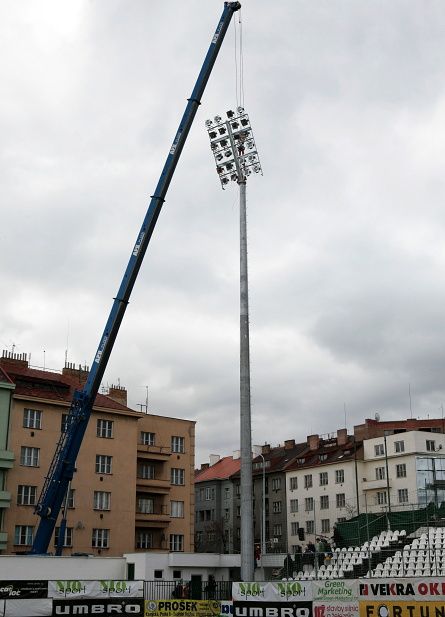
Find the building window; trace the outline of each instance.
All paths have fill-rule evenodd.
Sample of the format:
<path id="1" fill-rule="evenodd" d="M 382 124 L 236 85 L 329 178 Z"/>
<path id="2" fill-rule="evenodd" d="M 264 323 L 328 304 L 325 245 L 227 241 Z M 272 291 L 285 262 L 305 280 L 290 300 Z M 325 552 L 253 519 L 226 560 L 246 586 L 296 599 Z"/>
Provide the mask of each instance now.
<path id="1" fill-rule="evenodd" d="M 228 509 L 224 509 L 224 520 L 230 520 L 230 510 Z"/>
<path id="2" fill-rule="evenodd" d="M 142 479 L 150 480 L 151 479 L 155 479 L 155 467 L 153 464 L 147 463 L 140 463 L 138 466 L 138 477 Z"/>
<path id="3" fill-rule="evenodd" d="M 314 522 L 313 520 L 310 520 L 306 521 L 306 533 L 311 534 L 315 533 L 314 532 Z"/>
<path id="4" fill-rule="evenodd" d="M 290 502 L 290 512 L 292 513 L 298 512 L 298 499 L 291 499 Z"/>
<path id="5" fill-rule="evenodd" d="M 102 419 L 98 419 L 97 422 L 96 436 L 102 438 L 113 438 L 113 421 L 109 420 Z"/>
<path id="6" fill-rule="evenodd" d="M 205 500 L 207 501 L 216 499 L 215 498 L 215 488 L 213 487 L 206 487 L 205 490 Z"/>
<path id="7" fill-rule="evenodd" d="M 163 577 L 163 570 L 162 570 L 156 569 L 158 570 L 154 570 L 154 578 L 157 579 L 162 579 Z"/>
<path id="8" fill-rule="evenodd" d="M 92 548 L 109 548 L 109 539 L 110 531 L 109 529 L 105 529 L 93 528 L 92 533 Z"/>
<path id="9" fill-rule="evenodd" d="M 33 409 L 26 408 L 24 409 L 23 424 L 23 428 L 37 429 L 41 429 L 41 425 L 42 411 Z"/>
<path id="10" fill-rule="evenodd" d="M 111 492 L 101 491 L 94 491 L 94 506 L 93 506 L 95 510 L 103 510 L 107 511 L 110 510 Z"/>
<path id="11" fill-rule="evenodd" d="M 408 488 L 398 489 L 398 502 L 401 503 L 408 503 Z"/>
<path id="12" fill-rule="evenodd" d="M 22 446 L 21 449 L 20 463 L 22 466 L 39 467 L 39 458 L 40 450 L 39 448 Z"/>
<path id="13" fill-rule="evenodd" d="M 67 431 L 68 423 L 68 419 L 69 415 L 64 413 L 63 412 L 61 419 L 61 433 L 65 433 Z"/>
<path id="14" fill-rule="evenodd" d="M 141 549 L 149 549 L 153 548 L 153 536 L 152 532 L 145 531 L 139 530 L 136 536 L 136 548 Z"/>
<path id="15" fill-rule="evenodd" d="M 314 508 L 314 499 L 311 497 L 307 498 L 305 498 L 305 511 L 312 511 Z"/>
<path id="16" fill-rule="evenodd" d="M 386 476 L 385 471 L 385 467 L 377 467 L 375 470 L 376 481 L 377 480 L 384 480 Z"/>
<path id="17" fill-rule="evenodd" d="M 345 507 L 346 503 L 345 496 L 344 492 L 340 494 L 336 494 L 336 506 L 337 508 L 341 508 Z"/>
<path id="18" fill-rule="evenodd" d="M 374 446 L 375 456 L 383 456 L 384 454 L 384 444 L 377 444 Z"/>
<path id="19" fill-rule="evenodd" d="M 328 472 L 323 472 L 319 473 L 319 485 L 322 486 L 328 485 Z"/>
<path id="20" fill-rule="evenodd" d="M 273 478 L 272 481 L 272 490 L 277 491 L 281 489 L 281 478 L 279 477 L 277 478 Z"/>
<path id="21" fill-rule="evenodd" d="M 95 469 L 96 473 L 103 474 L 111 474 L 112 466 L 112 456 L 106 455 L 96 455 L 96 460 Z"/>
<path id="22" fill-rule="evenodd" d="M 240 517 L 241 515 L 241 506 L 238 505 L 236 509 L 236 513 L 237 517 Z"/>
<path id="23" fill-rule="evenodd" d="M 298 535 L 299 523 L 297 522 L 292 522 L 291 525 L 291 535 L 297 536 Z"/>
<path id="24" fill-rule="evenodd" d="M 404 445 L 404 441 L 395 441 L 394 444 L 394 451 L 397 453 L 401 453 L 405 451 Z"/>
<path id="25" fill-rule="evenodd" d="M 14 540 L 14 544 L 23 546 L 28 545 L 32 545 L 33 541 L 33 526 L 25 525 L 16 525 L 15 528 Z"/>
<path id="26" fill-rule="evenodd" d="M 150 446 L 154 446 L 155 444 L 155 433 L 143 431 L 141 431 L 141 443 L 144 445 Z"/>
<path id="27" fill-rule="evenodd" d="M 185 441 L 184 437 L 180 436 L 172 436 L 171 439 L 171 448 L 172 452 L 177 453 L 184 453 L 185 451 Z"/>
<path id="28" fill-rule="evenodd" d="M 345 517 L 338 517 L 337 520 L 337 522 L 344 522 L 348 519 Z"/>
<path id="29" fill-rule="evenodd" d="M 398 478 L 402 478 L 406 477 L 406 464 L 397 464 L 396 467 L 396 477 Z"/>
<path id="30" fill-rule="evenodd" d="M 68 527 L 66 528 L 65 529 L 65 533 L 62 546 L 65 547 L 72 547 L 73 545 L 73 529 L 72 527 Z M 55 529 L 55 533 L 54 546 L 58 547 L 57 546 L 59 541 L 60 527 L 56 527 Z"/>
<path id="31" fill-rule="evenodd" d="M 277 524 L 273 525 L 273 536 L 276 537 L 282 536 L 282 524 Z"/>
<path id="32" fill-rule="evenodd" d="M 70 509 L 74 509 L 75 507 L 75 489 L 69 489 L 69 492 L 67 502 L 67 507 Z"/>
<path id="33" fill-rule="evenodd" d="M 433 440 L 426 440 L 426 450 L 429 451 L 435 451 L 435 441 Z"/>
<path id="34" fill-rule="evenodd" d="M 321 529 L 322 533 L 329 533 L 330 531 L 330 519 L 321 519 Z"/>
<path id="35" fill-rule="evenodd" d="M 235 486 L 235 493 L 237 497 L 239 497 L 241 492 L 240 485 L 238 482 Z"/>
<path id="36" fill-rule="evenodd" d="M 386 505 L 387 501 L 387 495 L 386 491 L 378 491 L 377 494 L 376 499 L 377 505 Z"/>
<path id="37" fill-rule="evenodd" d="M 272 507 L 273 513 L 281 513 L 282 509 L 282 502 L 280 501 L 273 501 Z"/>
<path id="38" fill-rule="evenodd" d="M 312 487 L 312 475 L 310 474 L 304 476 L 304 486 L 306 489 Z"/>
<path id="39" fill-rule="evenodd" d="M 185 470 L 180 468 L 172 468 L 171 471 L 171 484 L 174 485 L 184 485 L 185 483 Z"/>
<path id="40" fill-rule="evenodd" d="M 172 518 L 184 518 L 184 502 L 182 501 L 171 501 L 171 512 L 170 514 Z"/>
<path id="41" fill-rule="evenodd" d="M 35 505 L 36 501 L 36 493 L 37 487 L 35 486 L 23 485 L 19 485 L 17 495 L 17 505 Z"/>
<path id="42" fill-rule="evenodd" d="M 320 509 L 328 509 L 329 507 L 329 496 L 327 495 L 322 495 L 320 498 Z"/>
<path id="43" fill-rule="evenodd" d="M 290 479 L 289 486 L 290 490 L 297 490 L 298 488 L 298 478 L 296 477 L 291 477 Z"/>
<path id="44" fill-rule="evenodd" d="M 170 534 L 170 551 L 175 552 L 180 552 L 184 551 L 184 536 L 181 534 Z"/>
<path id="45" fill-rule="evenodd" d="M 137 511 L 138 513 L 149 514 L 154 514 L 154 500 L 153 498 L 143 497 L 139 497 L 137 500 Z"/>
<path id="46" fill-rule="evenodd" d="M 344 482 L 344 470 L 342 469 L 335 471 L 335 482 L 338 484 L 343 484 Z"/>

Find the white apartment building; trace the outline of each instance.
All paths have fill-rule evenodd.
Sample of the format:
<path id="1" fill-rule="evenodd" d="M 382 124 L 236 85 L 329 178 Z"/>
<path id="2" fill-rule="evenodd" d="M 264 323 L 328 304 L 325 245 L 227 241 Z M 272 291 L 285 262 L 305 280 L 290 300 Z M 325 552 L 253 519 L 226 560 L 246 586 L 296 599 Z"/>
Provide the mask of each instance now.
<path id="1" fill-rule="evenodd" d="M 288 465 L 286 472 L 286 494 L 288 545 L 289 552 L 294 552 L 296 545 L 303 545 L 321 536 L 328 538 L 332 537 L 335 523 L 349 519 L 362 512 L 377 513 L 423 507 L 430 502 L 440 506 L 445 500 L 445 434 L 418 430 L 402 432 L 389 431 L 387 435 L 371 438 L 358 443 L 343 430 L 337 431 L 337 438 L 322 439 L 317 435 L 308 436 L 308 447 Z M 304 529 L 304 540 L 299 538 L 299 530 Z"/>
<path id="2" fill-rule="evenodd" d="M 392 434 L 363 441 L 363 475 L 359 477 L 361 510 L 376 513 L 383 511 L 411 508 L 415 505 L 420 507 L 432 502 L 438 505 L 445 500 L 445 434 L 420 431 L 411 431 Z"/>
<path id="3" fill-rule="evenodd" d="M 362 450 L 347 433 L 345 428 L 337 431 L 337 436 L 322 439 L 317 435 L 308 436 L 308 448 L 292 461 L 286 472 L 286 484 L 288 547 L 289 552 L 294 552 L 296 545 L 303 545 L 310 541 L 314 542 L 319 535 L 330 539 L 336 522 L 346 520 L 357 514 L 357 480 L 362 474 Z M 304 540 L 299 538 L 299 530 L 304 529 Z"/>

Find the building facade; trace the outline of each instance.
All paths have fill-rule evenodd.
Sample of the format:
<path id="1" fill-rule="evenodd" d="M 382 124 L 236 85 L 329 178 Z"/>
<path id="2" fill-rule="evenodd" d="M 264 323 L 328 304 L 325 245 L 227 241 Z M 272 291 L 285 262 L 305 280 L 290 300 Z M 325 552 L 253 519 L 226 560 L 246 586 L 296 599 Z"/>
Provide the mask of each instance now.
<path id="1" fill-rule="evenodd" d="M 141 413 L 127 407 L 127 391 L 121 387 L 111 387 L 106 395 L 98 394 L 79 454 L 67 502 L 67 527 L 63 541 L 63 554 L 82 553 L 110 556 L 141 550 L 193 551 L 194 527 L 193 511 L 194 507 L 193 475 L 194 461 L 194 422 Z M 6 487 L 11 496 L 10 508 L 4 510 L 3 528 L 7 536 L 5 553 L 29 552 L 39 518 L 33 513 L 36 504 L 68 414 L 74 390 L 82 387 L 88 372 L 68 364 L 61 373 L 39 370 L 29 367 L 26 357 L 5 353 L 0 360 L 0 367 L 14 386 L 6 447 L 14 455 L 14 465 L 7 471 Z M 58 536 L 58 525 L 48 550 L 53 552 Z"/>

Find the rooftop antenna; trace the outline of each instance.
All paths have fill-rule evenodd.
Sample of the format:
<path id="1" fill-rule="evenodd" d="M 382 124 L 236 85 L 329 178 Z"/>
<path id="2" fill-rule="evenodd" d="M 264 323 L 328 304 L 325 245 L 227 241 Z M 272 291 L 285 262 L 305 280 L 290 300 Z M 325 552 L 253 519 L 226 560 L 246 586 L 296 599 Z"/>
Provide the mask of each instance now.
<path id="1" fill-rule="evenodd" d="M 146 395 L 145 404 L 141 403 L 138 404 L 138 406 L 140 406 L 142 413 L 144 406 L 145 408 L 145 413 L 149 414 L 148 413 L 148 386 L 149 385 L 145 386 L 146 390 Z"/>
<path id="2" fill-rule="evenodd" d="M 410 411 L 410 415 L 411 419 L 413 418 L 412 411 L 412 402 L 411 398 L 410 383 L 409 385 L 409 399 Z"/>
<path id="3" fill-rule="evenodd" d="M 46 352 L 47 351 L 43 350 L 43 370 L 46 370 Z"/>
<path id="4" fill-rule="evenodd" d="M 346 404 L 344 401 L 344 425 L 346 429 L 347 427 L 347 420 L 346 422 L 347 416 Z"/>
<path id="5" fill-rule="evenodd" d="M 67 329 L 66 343 L 65 356 L 65 365 L 67 364 L 68 358 L 69 340 L 69 336 L 70 324 L 68 320 Z"/>

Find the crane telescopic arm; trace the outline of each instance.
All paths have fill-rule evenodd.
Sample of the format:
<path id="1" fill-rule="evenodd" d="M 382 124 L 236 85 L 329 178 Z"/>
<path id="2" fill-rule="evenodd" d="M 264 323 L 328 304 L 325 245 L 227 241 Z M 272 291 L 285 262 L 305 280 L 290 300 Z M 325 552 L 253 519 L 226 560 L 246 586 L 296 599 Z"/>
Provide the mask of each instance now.
<path id="1" fill-rule="evenodd" d="M 114 344 L 135 282 L 159 215 L 170 183 L 219 51 L 233 15 L 241 6 L 239 2 L 225 2 L 223 11 L 195 85 L 186 107 L 143 222 L 116 297 L 114 301 L 87 380 L 83 389 L 75 391 L 68 416 L 66 429 L 62 434 L 59 441 L 35 511 L 41 517 L 31 550 L 32 554 L 46 554 L 70 481 L 73 477 L 77 457 L 92 410 L 94 402 Z"/>

